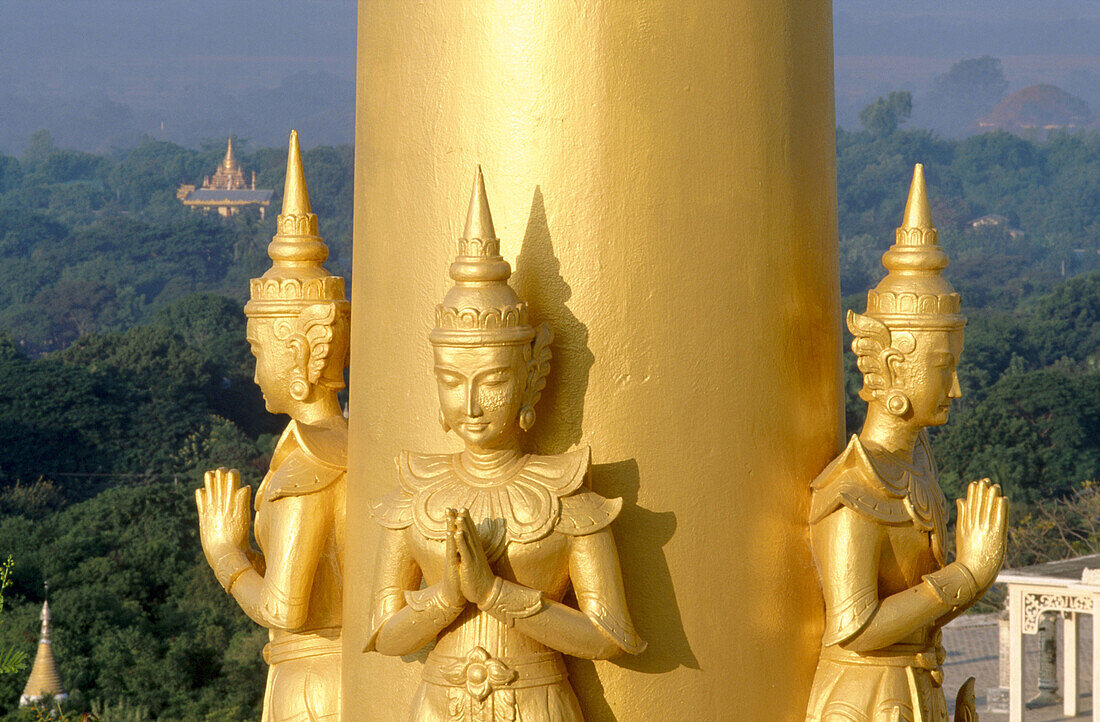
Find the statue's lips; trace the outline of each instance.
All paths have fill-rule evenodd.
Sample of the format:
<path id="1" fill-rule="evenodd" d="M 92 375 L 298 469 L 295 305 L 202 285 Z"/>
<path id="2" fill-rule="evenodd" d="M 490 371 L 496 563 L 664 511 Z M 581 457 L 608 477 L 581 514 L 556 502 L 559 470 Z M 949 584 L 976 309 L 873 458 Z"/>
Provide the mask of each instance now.
<path id="1" fill-rule="evenodd" d="M 463 427 L 467 430 L 472 432 L 476 432 L 483 431 L 489 426 L 489 422 L 463 422 Z"/>

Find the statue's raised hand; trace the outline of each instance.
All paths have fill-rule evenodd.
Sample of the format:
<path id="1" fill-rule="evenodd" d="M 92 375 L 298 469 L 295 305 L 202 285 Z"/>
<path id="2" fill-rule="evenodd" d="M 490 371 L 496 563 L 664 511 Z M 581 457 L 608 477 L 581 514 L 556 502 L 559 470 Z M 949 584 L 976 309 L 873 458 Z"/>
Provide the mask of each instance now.
<path id="1" fill-rule="evenodd" d="M 956 550 L 957 560 L 968 568 L 980 588 L 985 588 L 995 579 L 1003 561 L 1006 544 L 1008 505 L 1007 500 L 1002 496 L 1000 487 L 986 479 L 970 482 L 965 500 L 957 500 Z"/>
<path id="2" fill-rule="evenodd" d="M 198 510 L 202 545 L 209 564 L 217 571 L 219 562 L 227 555 L 238 553 L 243 554 L 248 547 L 248 536 L 250 525 L 250 506 L 251 488 L 241 484 L 238 470 L 219 469 L 205 472 L 203 488 L 196 490 L 196 502 Z"/>
<path id="3" fill-rule="evenodd" d="M 497 577 L 488 562 L 480 537 L 467 509 L 459 509 L 457 513 L 456 522 L 455 540 L 459 558 L 459 578 L 463 595 L 471 602 L 477 604 L 483 601 L 489 594 Z"/>

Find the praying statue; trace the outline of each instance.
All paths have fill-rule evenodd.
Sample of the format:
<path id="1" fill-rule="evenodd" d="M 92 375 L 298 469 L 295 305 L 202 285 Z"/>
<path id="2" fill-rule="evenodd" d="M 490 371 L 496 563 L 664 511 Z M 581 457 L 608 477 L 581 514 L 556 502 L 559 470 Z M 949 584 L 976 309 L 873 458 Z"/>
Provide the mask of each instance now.
<path id="1" fill-rule="evenodd" d="M 394 656 L 408 655 L 431 643 L 417 693 L 411 703 L 410 720 L 420 722 L 581 722 L 583 716 L 561 655 L 603 660 L 625 652 L 636 654 L 645 649 L 628 612 L 615 542 L 610 527 L 621 509 L 621 500 L 604 498 L 586 487 L 591 453 L 586 447 L 555 455 L 525 454 L 519 436 L 535 424 L 535 407 L 549 372 L 551 333 L 547 327 L 529 325 L 527 308 L 507 282 L 512 270 L 500 253 L 479 167 L 463 234 L 449 274 L 455 283 L 437 309 L 435 327 L 430 334 L 442 427 L 456 434 L 465 446 L 460 453 L 401 453 L 397 463 L 400 486 L 375 504 L 373 514 L 384 529 L 376 563 L 373 607 L 366 650 Z M 571 592 L 577 606 L 562 603 Z"/>

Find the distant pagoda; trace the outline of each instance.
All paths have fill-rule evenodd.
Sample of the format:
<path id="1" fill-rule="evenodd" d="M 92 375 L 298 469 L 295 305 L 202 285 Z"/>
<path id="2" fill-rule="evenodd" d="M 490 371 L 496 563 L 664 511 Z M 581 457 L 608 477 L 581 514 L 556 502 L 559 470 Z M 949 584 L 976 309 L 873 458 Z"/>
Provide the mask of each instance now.
<path id="1" fill-rule="evenodd" d="M 246 208 L 255 207 L 259 209 L 261 218 L 265 217 L 265 212 L 271 201 L 274 190 L 256 189 L 255 171 L 252 172 L 250 186 L 246 184 L 244 174 L 234 154 L 232 137 L 228 141 L 226 154 L 213 176 L 204 177 L 202 188 L 198 189 L 193 185 L 181 185 L 176 195 L 184 205 L 208 211 L 215 210 L 222 216 L 231 216 Z"/>
<path id="2" fill-rule="evenodd" d="M 32 670 L 20 699 L 20 707 L 32 705 L 54 699 L 65 700 L 68 696 L 64 689 L 53 653 L 50 629 L 51 615 L 48 600 L 43 603 L 40 619 L 42 623 L 39 642 Z"/>

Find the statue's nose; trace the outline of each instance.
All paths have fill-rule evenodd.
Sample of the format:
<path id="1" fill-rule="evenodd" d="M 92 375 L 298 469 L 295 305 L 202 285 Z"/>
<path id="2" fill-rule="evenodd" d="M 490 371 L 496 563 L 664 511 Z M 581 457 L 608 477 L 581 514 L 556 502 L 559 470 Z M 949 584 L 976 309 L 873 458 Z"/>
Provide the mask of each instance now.
<path id="1" fill-rule="evenodd" d="M 477 400 L 477 388 L 471 385 L 471 386 L 467 388 L 466 401 L 466 413 L 469 418 L 476 418 L 481 416 L 483 412 Z"/>

